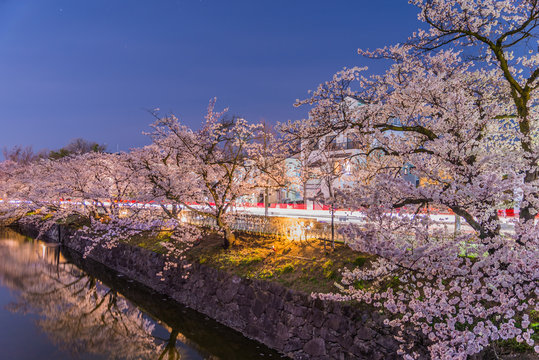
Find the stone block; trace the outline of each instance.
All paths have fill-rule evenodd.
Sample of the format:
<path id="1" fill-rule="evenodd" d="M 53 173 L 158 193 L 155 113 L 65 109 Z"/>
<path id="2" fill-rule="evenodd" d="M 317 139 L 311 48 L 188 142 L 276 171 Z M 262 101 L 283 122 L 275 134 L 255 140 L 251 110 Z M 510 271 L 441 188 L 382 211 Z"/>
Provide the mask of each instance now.
<path id="1" fill-rule="evenodd" d="M 228 282 L 229 283 L 224 283 L 221 287 L 217 289 L 216 294 L 218 299 L 223 303 L 228 303 L 232 301 L 236 295 L 238 290 L 239 285 L 238 283 Z"/>
<path id="2" fill-rule="evenodd" d="M 324 340 L 321 338 L 314 338 L 306 343 L 303 348 L 303 351 L 311 356 L 315 357 L 319 357 L 327 355 L 326 354 L 326 348 Z"/>
<path id="3" fill-rule="evenodd" d="M 302 326 L 305 322 L 305 318 L 292 315 L 291 313 L 287 318 L 287 324 L 291 327 L 298 327 Z"/>
<path id="4" fill-rule="evenodd" d="M 290 352 L 294 352 L 302 349 L 304 345 L 304 343 L 301 339 L 297 338 L 293 338 L 286 342 L 286 344 L 284 346 L 283 351 L 286 353 Z"/>
<path id="5" fill-rule="evenodd" d="M 357 327 L 356 337 L 361 340 L 368 340 L 366 341 L 373 340 L 377 335 L 377 333 L 373 330 L 369 328 L 362 326 L 358 328 Z"/>
<path id="6" fill-rule="evenodd" d="M 386 336 L 381 336 L 376 339 L 375 343 L 381 346 L 389 352 L 396 352 L 398 349 L 399 345 L 397 341 L 392 337 Z"/>
<path id="7" fill-rule="evenodd" d="M 275 334 L 277 339 L 278 338 L 284 340 L 288 340 L 291 336 L 289 329 L 286 325 L 282 323 L 279 323 L 276 325 L 276 329 Z"/>
<path id="8" fill-rule="evenodd" d="M 304 340 L 308 340 L 313 338 L 313 328 L 309 326 L 305 325 L 300 328 L 299 327 L 296 331 L 297 336 L 301 339 Z"/>
<path id="9" fill-rule="evenodd" d="M 337 331 L 340 328 L 342 319 L 341 317 L 334 314 L 328 314 L 325 322 L 325 326 L 329 328 Z"/>
<path id="10" fill-rule="evenodd" d="M 314 311 L 313 312 L 312 316 L 311 321 L 314 327 L 318 327 L 318 328 L 322 326 L 325 320 L 325 316 L 323 312 L 320 310 L 316 308 L 312 310 Z"/>
<path id="11" fill-rule="evenodd" d="M 261 316 L 265 309 L 265 305 L 266 306 L 263 302 L 258 299 L 256 299 L 251 309 L 253 314 L 258 318 Z"/>

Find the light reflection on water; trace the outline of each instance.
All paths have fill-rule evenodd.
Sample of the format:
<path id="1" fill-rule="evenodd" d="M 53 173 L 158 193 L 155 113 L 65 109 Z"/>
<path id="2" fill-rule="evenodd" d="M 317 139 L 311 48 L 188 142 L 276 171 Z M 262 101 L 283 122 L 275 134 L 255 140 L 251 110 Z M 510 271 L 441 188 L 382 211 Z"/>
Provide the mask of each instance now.
<path id="1" fill-rule="evenodd" d="M 216 359 L 264 359 L 281 358 L 279 354 L 183 306 L 125 278 L 100 264 L 89 260 L 82 261 L 79 254 L 57 246 L 25 237 L 11 230 L 0 229 L 0 359 L 161 359 L 165 360 Z"/>

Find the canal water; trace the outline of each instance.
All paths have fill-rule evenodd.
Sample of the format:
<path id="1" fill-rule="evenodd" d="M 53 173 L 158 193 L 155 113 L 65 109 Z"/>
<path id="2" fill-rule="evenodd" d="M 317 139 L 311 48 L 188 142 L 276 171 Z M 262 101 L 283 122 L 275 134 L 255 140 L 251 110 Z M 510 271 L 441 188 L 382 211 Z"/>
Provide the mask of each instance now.
<path id="1" fill-rule="evenodd" d="M 0 229 L 0 360 L 120 359 L 152 359 L 175 360 L 208 359 L 282 359 L 281 355 L 258 343 L 245 338 L 240 334 L 133 281 L 94 261 L 81 258 L 80 254 L 54 244 L 50 244 L 23 236 L 9 229 Z"/>

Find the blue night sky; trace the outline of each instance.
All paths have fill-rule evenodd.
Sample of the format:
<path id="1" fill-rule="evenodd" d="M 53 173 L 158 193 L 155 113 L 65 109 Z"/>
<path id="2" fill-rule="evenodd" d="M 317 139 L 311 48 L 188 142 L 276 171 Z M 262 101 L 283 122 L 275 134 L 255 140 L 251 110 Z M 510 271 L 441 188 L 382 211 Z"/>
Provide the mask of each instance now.
<path id="1" fill-rule="evenodd" d="M 31 145 L 37 150 L 42 148 L 57 149 L 77 136 L 107 144 L 110 151 L 123 150 L 149 143 L 144 134 L 153 118 L 145 110 L 159 107 L 164 112 L 172 112 L 195 129 L 201 123 L 209 98 L 217 96 L 219 109 L 229 106 L 230 112 L 256 122 L 263 118 L 272 123 L 305 117 L 307 109 L 295 109 L 292 103 L 345 66 L 368 65 L 372 71 L 380 72 L 385 64 L 369 60 L 357 55 L 357 48 L 375 48 L 405 40 L 420 25 L 416 18 L 416 9 L 404 0 L 333 0 L 329 1 L 305 0 L 145 0 L 0 0 L 0 146 Z"/>

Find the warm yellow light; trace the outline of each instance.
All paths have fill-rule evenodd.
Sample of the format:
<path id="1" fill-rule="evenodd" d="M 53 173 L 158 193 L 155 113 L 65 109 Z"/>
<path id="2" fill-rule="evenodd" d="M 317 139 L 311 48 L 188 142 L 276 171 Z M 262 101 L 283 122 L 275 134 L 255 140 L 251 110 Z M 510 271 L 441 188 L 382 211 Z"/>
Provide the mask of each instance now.
<path id="1" fill-rule="evenodd" d="M 300 241 L 305 238 L 305 229 L 304 222 L 302 221 L 295 221 L 293 220 L 288 226 L 288 228 L 286 232 L 287 233 L 287 237 L 289 240 L 296 241 Z"/>

